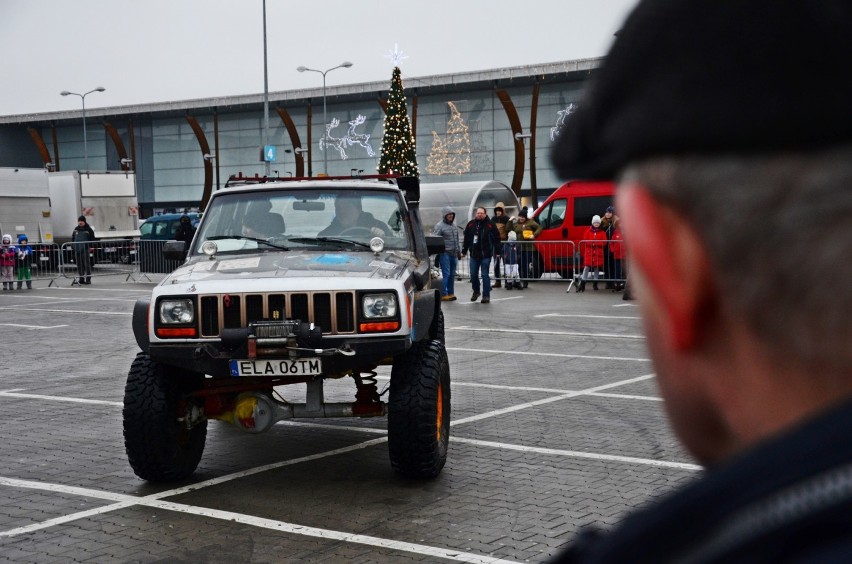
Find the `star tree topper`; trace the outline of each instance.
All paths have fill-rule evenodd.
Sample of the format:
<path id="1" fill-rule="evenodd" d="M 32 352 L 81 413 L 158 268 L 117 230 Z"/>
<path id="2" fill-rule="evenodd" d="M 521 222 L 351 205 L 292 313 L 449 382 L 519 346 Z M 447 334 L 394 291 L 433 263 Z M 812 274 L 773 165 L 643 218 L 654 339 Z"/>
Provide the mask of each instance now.
<path id="1" fill-rule="evenodd" d="M 391 62 L 393 67 L 398 67 L 402 60 L 409 58 L 403 51 L 398 48 L 398 44 L 394 43 L 394 50 L 388 52 L 384 57 Z"/>

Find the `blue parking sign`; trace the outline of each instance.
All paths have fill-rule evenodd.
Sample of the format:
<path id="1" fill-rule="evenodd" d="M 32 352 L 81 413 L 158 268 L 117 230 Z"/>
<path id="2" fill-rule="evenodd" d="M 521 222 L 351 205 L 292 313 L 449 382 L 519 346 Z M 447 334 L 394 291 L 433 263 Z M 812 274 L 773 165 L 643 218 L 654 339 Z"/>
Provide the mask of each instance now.
<path id="1" fill-rule="evenodd" d="M 265 145 L 264 148 L 264 154 L 263 152 L 265 162 L 275 162 L 277 155 L 277 150 L 275 146 L 271 145 Z"/>

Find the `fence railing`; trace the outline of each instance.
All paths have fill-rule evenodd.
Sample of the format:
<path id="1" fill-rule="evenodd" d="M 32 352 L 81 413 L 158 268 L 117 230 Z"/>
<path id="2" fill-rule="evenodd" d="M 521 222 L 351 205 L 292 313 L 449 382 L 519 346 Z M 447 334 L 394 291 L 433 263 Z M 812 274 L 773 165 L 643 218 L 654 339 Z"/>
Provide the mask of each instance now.
<path id="1" fill-rule="evenodd" d="M 520 241 L 516 242 L 520 280 L 528 282 L 536 280 L 569 282 L 569 292 L 572 287 L 578 287 L 581 281 L 588 280 L 605 283 L 614 287 L 622 285 L 626 278 L 626 262 L 624 258 L 623 241 L 598 241 L 584 240 L 577 243 L 570 241 Z M 492 258 L 489 274 L 492 284 L 506 281 L 506 269 L 502 254 L 499 262 Z M 468 255 L 458 262 L 457 276 L 459 280 L 470 279 L 470 263 Z"/>
<path id="2" fill-rule="evenodd" d="M 108 239 L 84 243 L 66 243 L 62 245 L 42 243 L 31 244 L 32 252 L 30 271 L 32 280 L 49 280 L 49 286 L 56 284 L 59 279 L 71 280 L 72 285 L 89 283 L 92 278 L 123 275 L 126 281 L 151 282 L 172 271 L 183 263 L 179 260 L 167 260 L 162 253 L 166 241 L 144 240 Z M 569 241 L 516 241 L 520 281 L 568 282 L 568 290 L 581 287 L 581 282 L 603 283 L 616 288 L 623 287 L 627 274 L 627 263 L 623 249 L 624 241 L 582 241 L 576 243 Z M 506 267 L 502 254 L 498 264 L 493 258 L 489 270 L 492 284 L 506 281 Z M 470 279 L 469 255 L 458 262 L 457 279 Z M 26 285 L 26 277 L 21 281 Z"/>

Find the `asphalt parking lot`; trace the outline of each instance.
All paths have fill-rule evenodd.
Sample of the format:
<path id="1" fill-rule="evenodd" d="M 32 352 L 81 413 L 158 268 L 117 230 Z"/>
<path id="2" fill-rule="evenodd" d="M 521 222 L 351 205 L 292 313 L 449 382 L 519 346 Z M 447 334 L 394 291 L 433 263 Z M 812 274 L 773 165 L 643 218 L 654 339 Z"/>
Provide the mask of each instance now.
<path id="1" fill-rule="evenodd" d="M 665 420 L 635 305 L 608 291 L 565 294 L 566 283 L 536 282 L 525 291 L 493 289 L 491 304 L 469 303 L 469 284 L 457 284 L 458 301 L 445 304 L 447 344 L 452 376 L 452 431 L 448 462 L 439 478 L 424 482 L 401 480 L 390 470 L 383 419 L 304 420 L 278 423 L 267 434 L 249 435 L 220 422 L 211 422 L 204 456 L 193 479 L 172 485 L 150 485 L 135 477 L 124 455 L 121 410 L 126 371 L 137 352 L 130 325 L 132 306 L 153 284 L 97 277 L 86 287 L 37 283 L 34 290 L 0 292 L 0 407 L 4 429 L 0 452 L 0 562 L 540 562 L 569 544 L 580 527 L 591 524 L 607 528 L 620 520 L 626 512 L 698 476 L 701 471 L 677 443 Z M 350 400 L 355 389 L 345 380 L 326 387 L 330 398 Z M 388 383 L 390 368 L 379 369 L 379 390 Z M 282 390 L 284 395 L 301 393 L 301 387 Z"/>

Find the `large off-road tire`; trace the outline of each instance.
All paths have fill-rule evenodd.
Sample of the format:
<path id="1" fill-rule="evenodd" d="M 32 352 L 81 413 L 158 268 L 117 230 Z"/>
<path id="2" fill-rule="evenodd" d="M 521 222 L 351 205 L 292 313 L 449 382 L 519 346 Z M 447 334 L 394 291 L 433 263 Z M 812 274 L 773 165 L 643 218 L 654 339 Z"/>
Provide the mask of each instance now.
<path id="1" fill-rule="evenodd" d="M 433 318 L 433 322 L 430 328 L 430 338 L 438 341 L 443 344 L 445 344 L 445 335 L 444 316 L 442 310 L 439 310 L 437 315 Z"/>
<path id="2" fill-rule="evenodd" d="M 124 400 L 123 419 L 125 446 L 129 462 L 137 476 L 147 481 L 164 482 L 179 480 L 192 474 L 198 465 L 204 449 L 207 430 L 207 420 L 199 420 L 188 430 L 186 423 L 177 419 L 187 416 L 187 403 L 183 398 L 186 392 L 203 384 L 203 375 L 187 372 L 152 361 L 147 353 L 138 353 L 128 374 Z"/>
<path id="3" fill-rule="evenodd" d="M 388 420 L 388 437 L 390 460 L 393 468 L 401 477 L 422 479 L 436 477 L 445 465 L 447 455 L 450 429 L 450 375 L 449 364 L 443 344 L 436 340 L 425 340 L 414 344 L 408 352 L 395 360 L 391 375 Z"/>

